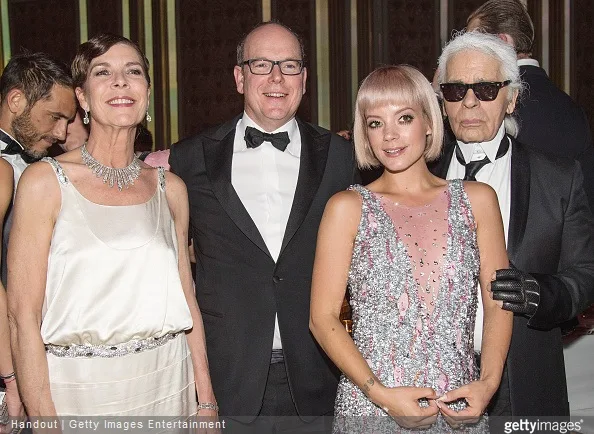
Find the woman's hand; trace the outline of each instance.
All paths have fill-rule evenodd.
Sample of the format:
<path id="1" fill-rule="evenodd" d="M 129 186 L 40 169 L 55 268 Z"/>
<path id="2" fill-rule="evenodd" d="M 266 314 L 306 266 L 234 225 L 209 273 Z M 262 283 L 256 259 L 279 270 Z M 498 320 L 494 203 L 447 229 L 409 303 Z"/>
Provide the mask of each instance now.
<path id="1" fill-rule="evenodd" d="M 26 415 L 18 390 L 15 379 L 7 383 L 6 384 L 6 394 L 4 398 L 6 402 L 8 410 L 8 414 L 11 419 L 18 420 L 24 420 Z M 0 433 L 8 433 L 12 431 L 9 425 L 0 425 Z"/>
<path id="2" fill-rule="evenodd" d="M 441 412 L 448 423 L 453 428 L 458 428 L 462 424 L 472 424 L 478 422 L 490 401 L 492 396 L 496 390 L 491 383 L 485 380 L 478 380 L 465 385 L 459 388 L 451 390 L 439 398 L 436 402 Z M 459 399 L 465 399 L 468 405 L 464 410 L 456 411 L 449 408 L 446 403 L 452 402 Z"/>
<path id="3" fill-rule="evenodd" d="M 221 434 L 222 430 L 217 427 L 219 422 L 218 411 L 213 409 L 198 409 L 196 416 L 198 422 L 208 424 L 206 425 L 202 425 L 202 427 L 192 431 L 197 434 Z"/>
<path id="4" fill-rule="evenodd" d="M 428 428 L 435 423 L 439 410 L 436 402 L 437 396 L 433 388 L 406 387 L 396 387 L 392 388 L 382 387 L 381 391 L 377 393 L 373 401 L 385 411 L 402 427 L 412 429 L 416 428 L 420 429 L 424 429 Z M 422 407 L 419 404 L 419 399 L 428 399 L 429 407 Z"/>

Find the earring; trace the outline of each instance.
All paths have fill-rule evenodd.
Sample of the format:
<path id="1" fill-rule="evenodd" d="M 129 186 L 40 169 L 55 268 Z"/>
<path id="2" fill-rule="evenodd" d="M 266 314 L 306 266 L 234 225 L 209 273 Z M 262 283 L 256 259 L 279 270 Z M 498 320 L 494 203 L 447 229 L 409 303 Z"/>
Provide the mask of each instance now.
<path id="1" fill-rule="evenodd" d="M 90 113 L 86 110 L 84 110 L 85 114 L 84 119 L 83 117 L 83 122 L 86 126 L 87 125 L 90 123 L 89 115 L 87 114 Z"/>
<path id="2" fill-rule="evenodd" d="M 146 116 L 146 120 L 147 122 L 151 122 L 152 120 L 152 118 L 149 113 L 147 109 Z"/>

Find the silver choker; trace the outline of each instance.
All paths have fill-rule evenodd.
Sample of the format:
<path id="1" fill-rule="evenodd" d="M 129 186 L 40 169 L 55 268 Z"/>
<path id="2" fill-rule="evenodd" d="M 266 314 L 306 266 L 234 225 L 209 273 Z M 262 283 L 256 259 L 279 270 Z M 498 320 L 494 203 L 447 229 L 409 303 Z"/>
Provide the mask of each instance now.
<path id="1" fill-rule="evenodd" d="M 92 156 L 88 151 L 85 143 L 81 148 L 81 154 L 83 162 L 92 170 L 97 177 L 102 178 L 104 183 L 109 184 L 109 187 L 113 187 L 115 183 L 119 191 L 132 185 L 139 177 L 141 169 L 139 161 L 135 154 L 131 163 L 127 167 L 121 168 L 115 168 L 103 165 Z"/>

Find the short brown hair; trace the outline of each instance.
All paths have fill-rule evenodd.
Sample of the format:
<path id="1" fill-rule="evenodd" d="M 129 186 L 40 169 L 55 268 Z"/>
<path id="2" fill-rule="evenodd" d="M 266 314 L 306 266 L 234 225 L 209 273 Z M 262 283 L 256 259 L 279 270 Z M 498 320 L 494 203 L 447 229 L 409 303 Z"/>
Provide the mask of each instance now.
<path id="1" fill-rule="evenodd" d="M 141 64 L 144 74 L 149 86 L 150 86 L 150 78 L 148 73 L 149 69 L 149 64 L 148 60 L 137 44 L 122 36 L 108 33 L 102 33 L 81 44 L 73 61 L 71 67 L 72 75 L 75 87 L 83 88 L 88 76 L 89 68 L 92 60 L 106 53 L 112 47 L 117 44 L 124 44 L 133 48 L 142 60 Z"/>
<path id="2" fill-rule="evenodd" d="M 477 19 L 480 23 L 479 28 L 487 33 L 494 34 L 508 34 L 513 38 L 515 51 L 522 54 L 531 55 L 534 41 L 534 26 L 526 8 L 519 0 L 489 0 L 482 5 L 468 17 L 467 26 L 472 20 Z"/>
<path id="3" fill-rule="evenodd" d="M 73 82 L 67 67 L 45 53 L 32 53 L 26 52 L 12 57 L 6 66 L 0 79 L 0 102 L 3 101 L 11 90 L 16 89 L 20 90 L 25 96 L 27 100 L 27 107 L 31 108 L 40 100 L 44 99 L 50 96 L 54 84 L 68 88 L 72 88 Z"/>
<path id="4" fill-rule="evenodd" d="M 368 140 L 365 113 L 370 107 L 382 106 L 396 101 L 419 106 L 425 119 L 433 132 L 428 137 L 424 154 L 426 161 L 432 161 L 440 156 L 443 138 L 443 122 L 437 97 L 429 81 L 414 67 L 407 65 L 379 67 L 364 79 L 358 92 L 355 108 L 354 134 L 355 153 L 359 167 L 363 169 L 381 166 L 380 162 L 374 155 Z"/>

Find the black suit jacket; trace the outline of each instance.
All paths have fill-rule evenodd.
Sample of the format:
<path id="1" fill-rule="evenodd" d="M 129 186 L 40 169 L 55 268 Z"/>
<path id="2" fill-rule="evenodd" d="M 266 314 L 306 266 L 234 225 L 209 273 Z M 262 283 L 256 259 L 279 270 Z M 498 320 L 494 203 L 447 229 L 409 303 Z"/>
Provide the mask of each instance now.
<path id="1" fill-rule="evenodd" d="M 212 383 L 222 414 L 232 416 L 256 416 L 261 408 L 271 356 L 275 316 L 277 312 L 290 389 L 299 415 L 303 417 L 332 413 L 337 386 L 338 371 L 309 332 L 309 309 L 312 272 L 318 227 L 327 200 L 336 192 L 346 189 L 353 181 L 355 164 L 352 146 L 346 140 L 319 127 L 298 121 L 302 143 L 299 175 L 292 208 L 277 262 L 273 260 L 262 237 L 231 184 L 231 167 L 237 118 L 209 132 L 181 141 L 172 147 L 170 161 L 172 170 L 184 180 L 188 189 L 190 205 L 191 230 L 196 256 L 196 294 L 203 317 Z"/>
<path id="2" fill-rule="evenodd" d="M 573 317 L 594 300 L 594 221 L 583 187 L 583 178 L 579 164 L 572 160 L 548 157 L 512 138 L 511 187 L 511 205 L 507 249 L 510 262 L 518 269 L 533 274 L 541 286 L 541 299 L 536 314 L 529 319 L 515 314 L 512 339 L 507 361 L 511 406 L 513 416 L 544 416 L 569 414 L 560 324 Z M 445 144 L 442 158 L 431 167 L 434 174 L 445 178 L 454 150 L 455 141 Z"/>
<path id="3" fill-rule="evenodd" d="M 542 68 L 529 65 L 520 66 L 520 70 L 523 81 L 527 84 L 527 89 L 517 105 L 514 114 L 520 122 L 520 128 L 517 139 L 521 142 L 530 145 L 543 152 L 558 156 L 575 159 L 580 162 L 584 178 L 584 187 L 590 203 L 590 208 L 594 211 L 594 150 L 591 131 L 586 114 L 582 108 L 571 99 L 567 94 L 556 87 Z"/>

